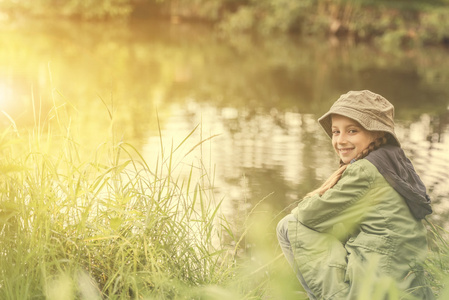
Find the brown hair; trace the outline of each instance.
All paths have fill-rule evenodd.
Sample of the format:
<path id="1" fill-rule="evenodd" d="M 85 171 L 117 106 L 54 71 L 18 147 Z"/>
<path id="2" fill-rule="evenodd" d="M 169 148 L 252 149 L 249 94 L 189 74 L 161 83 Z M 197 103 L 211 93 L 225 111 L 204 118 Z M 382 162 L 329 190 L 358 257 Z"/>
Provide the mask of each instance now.
<path id="1" fill-rule="evenodd" d="M 306 197 L 318 194 L 321 196 L 328 190 L 334 186 L 339 180 L 349 164 L 344 164 L 340 159 L 340 166 L 320 187 L 313 191 L 307 194 Z M 382 132 L 374 132 L 375 136 L 377 136 L 374 141 L 369 144 L 367 148 L 360 152 L 355 158 L 355 160 L 363 159 L 365 157 L 371 152 L 381 147 L 383 145 L 388 143 L 389 135 Z"/>

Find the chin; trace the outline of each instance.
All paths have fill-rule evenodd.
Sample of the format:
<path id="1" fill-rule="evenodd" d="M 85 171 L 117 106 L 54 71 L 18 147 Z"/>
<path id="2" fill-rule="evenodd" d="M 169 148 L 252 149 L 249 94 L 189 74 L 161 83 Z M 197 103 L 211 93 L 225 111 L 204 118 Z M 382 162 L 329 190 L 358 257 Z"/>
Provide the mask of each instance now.
<path id="1" fill-rule="evenodd" d="M 349 162 L 354 158 L 341 158 L 341 161 L 345 164 L 351 163 Z"/>

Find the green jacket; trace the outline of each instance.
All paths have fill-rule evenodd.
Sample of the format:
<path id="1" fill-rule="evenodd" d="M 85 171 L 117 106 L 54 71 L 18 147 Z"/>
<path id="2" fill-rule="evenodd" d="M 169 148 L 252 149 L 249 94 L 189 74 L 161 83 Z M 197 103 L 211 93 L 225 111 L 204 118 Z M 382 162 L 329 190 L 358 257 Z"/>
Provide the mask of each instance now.
<path id="1" fill-rule="evenodd" d="M 289 222 L 289 237 L 298 266 L 308 285 L 318 299 L 389 299 L 382 296 L 376 298 L 375 293 L 392 296 L 398 290 L 405 294 L 412 294 L 419 299 L 434 299 L 430 289 L 423 287 L 423 275 L 419 265 L 425 261 L 427 249 L 426 230 L 421 221 L 413 216 L 405 200 L 386 180 L 374 165 L 368 159 L 362 159 L 349 165 L 336 185 L 321 196 L 315 195 L 304 199 L 293 212 L 298 222 Z M 408 295 L 401 299 L 408 299 Z"/>

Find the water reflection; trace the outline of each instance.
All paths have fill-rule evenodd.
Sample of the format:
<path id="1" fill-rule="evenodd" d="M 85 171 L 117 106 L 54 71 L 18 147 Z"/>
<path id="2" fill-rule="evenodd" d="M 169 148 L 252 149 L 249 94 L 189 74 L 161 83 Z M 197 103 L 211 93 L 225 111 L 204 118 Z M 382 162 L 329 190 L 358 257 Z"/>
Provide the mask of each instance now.
<path id="1" fill-rule="evenodd" d="M 248 112 L 229 108 L 219 109 L 212 106 L 201 106 L 197 104 L 192 104 L 186 107 L 173 108 L 177 113 L 169 121 L 163 135 L 168 138 L 177 136 L 179 140 L 188 134 L 190 128 L 201 123 L 206 133 L 204 137 L 214 134 L 221 134 L 209 146 L 203 149 L 205 155 L 201 158 L 206 164 L 215 165 L 218 171 L 216 175 L 217 197 L 227 199 L 225 205 L 231 218 L 236 218 L 237 225 L 254 206 L 259 205 L 258 210 L 266 213 L 267 223 L 274 223 L 280 214 L 284 214 L 293 208 L 297 200 L 316 187 L 337 168 L 338 158 L 334 153 L 329 139 L 317 122 L 317 115 L 286 111 L 280 112 L 273 109 L 269 115 L 262 112 L 249 115 Z M 449 189 L 447 173 L 449 166 L 449 122 L 443 123 L 436 127 L 432 126 L 434 119 L 427 114 L 423 114 L 417 121 L 397 120 L 397 134 L 405 151 L 410 158 L 427 187 L 433 202 L 434 213 L 432 220 L 441 225 L 449 228 L 449 208 L 445 200 L 449 198 Z M 158 141 L 154 136 L 148 144 L 145 152 L 148 157 L 157 152 Z"/>
<path id="2" fill-rule="evenodd" d="M 165 149 L 178 144 L 200 123 L 199 128 L 175 158 L 179 170 L 188 170 L 192 160 L 202 159 L 214 177 L 218 199 L 226 198 L 225 208 L 239 223 L 248 211 L 257 206 L 272 223 L 308 191 L 317 186 L 337 167 L 337 161 L 327 137 L 318 126 L 316 118 L 328 109 L 339 95 L 349 90 L 370 89 L 383 95 L 395 104 L 398 123 L 398 135 L 428 187 L 435 204 L 435 220 L 444 223 L 449 213 L 444 201 L 449 197 L 447 171 L 449 164 L 449 112 L 449 55 L 446 49 L 416 49 L 405 51 L 389 51 L 366 44 L 354 45 L 307 38 L 297 40 L 287 37 L 264 39 L 239 35 L 225 40 L 205 27 L 151 23 L 115 24 L 76 24 L 68 22 L 45 22 L 4 26 L 0 31 L 0 107 L 21 126 L 33 126 L 36 121 L 33 105 L 43 111 L 42 122 L 51 122 L 55 104 L 61 114 L 72 121 L 76 137 L 87 153 L 112 136 L 135 144 L 150 161 L 160 154 L 159 125 L 161 129 Z M 220 134 L 197 149 L 187 157 L 183 156 L 201 140 L 216 134 Z M 0 126 L 9 126 L 10 120 L 1 114 Z"/>

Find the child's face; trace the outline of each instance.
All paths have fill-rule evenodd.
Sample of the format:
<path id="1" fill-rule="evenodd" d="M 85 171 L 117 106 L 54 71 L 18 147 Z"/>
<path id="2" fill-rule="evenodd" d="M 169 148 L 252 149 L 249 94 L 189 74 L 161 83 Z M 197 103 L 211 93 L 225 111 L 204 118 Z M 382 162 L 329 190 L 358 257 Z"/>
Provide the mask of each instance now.
<path id="1" fill-rule="evenodd" d="M 332 143 L 335 150 L 341 159 L 345 164 L 349 163 L 353 159 L 361 152 L 368 147 L 368 146 L 376 137 L 374 133 L 366 130 L 359 123 L 354 120 L 337 114 L 332 114 Z"/>

